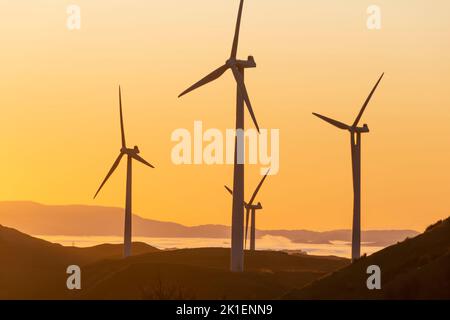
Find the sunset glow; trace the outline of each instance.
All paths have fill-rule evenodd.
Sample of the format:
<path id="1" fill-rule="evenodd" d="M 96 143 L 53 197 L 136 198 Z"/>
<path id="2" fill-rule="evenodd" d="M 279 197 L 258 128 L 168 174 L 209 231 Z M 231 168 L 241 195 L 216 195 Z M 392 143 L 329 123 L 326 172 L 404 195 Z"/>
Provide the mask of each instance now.
<path id="1" fill-rule="evenodd" d="M 139 145 L 142 155 L 156 166 L 155 171 L 136 165 L 134 169 L 133 212 L 143 217 L 189 225 L 231 223 L 231 199 L 222 186 L 232 183 L 233 165 L 176 165 L 171 159 L 173 132 L 181 127 L 193 132 L 195 121 L 202 121 L 204 128 L 233 129 L 235 122 L 235 89 L 231 74 L 181 99 L 176 98 L 183 89 L 221 64 L 229 53 L 238 2 L 225 0 L 157 1 L 131 0 L 124 6 L 122 1 L 76 0 L 81 9 L 81 29 L 70 31 L 66 27 L 68 1 L 47 0 L 38 2 L 16 1 L 1 4 L 2 60 L 0 83 L 2 112 L 0 130 L 3 143 L 0 164 L 0 201 L 27 200 L 50 204 L 85 204 L 123 207 L 125 194 L 125 164 L 121 165 L 97 199 L 93 200 L 94 193 L 120 149 L 120 129 L 118 111 L 118 85 L 122 86 L 125 125 L 130 146 Z M 259 196 L 264 208 L 258 217 L 258 229 L 302 229 L 323 230 L 352 228 L 352 194 L 349 135 L 322 123 L 310 114 L 315 111 L 345 122 L 352 122 L 370 90 L 383 71 L 386 75 L 362 119 L 372 132 L 364 137 L 362 148 L 362 229 L 415 229 L 421 231 L 431 222 L 448 216 L 450 180 L 450 100 L 448 84 L 450 80 L 450 4 L 448 0 L 376 1 L 383 9 L 382 30 L 368 30 L 366 25 L 368 1 L 336 1 L 260 0 L 246 1 L 238 57 L 254 55 L 258 68 L 246 71 L 247 86 L 261 129 L 280 129 L 280 164 L 278 174 L 269 177 Z M 252 192 L 260 179 L 261 165 L 246 165 L 246 196 Z M 246 111 L 246 126 L 254 128 Z"/>

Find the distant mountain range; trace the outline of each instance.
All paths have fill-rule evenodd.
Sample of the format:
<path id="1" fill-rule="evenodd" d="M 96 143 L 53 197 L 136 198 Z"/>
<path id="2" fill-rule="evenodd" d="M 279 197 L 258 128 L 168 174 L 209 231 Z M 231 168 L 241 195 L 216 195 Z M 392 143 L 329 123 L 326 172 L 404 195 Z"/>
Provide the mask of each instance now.
<path id="1" fill-rule="evenodd" d="M 44 205 L 33 202 L 0 202 L 0 224 L 6 226 L 18 229 L 28 234 L 40 235 L 91 236 L 123 236 L 123 209 L 108 207 L 78 205 L 62 206 L 54 206 Z M 230 226 L 218 225 L 204 225 L 190 227 L 175 223 L 158 221 L 147 219 L 133 215 L 133 235 L 143 237 L 194 238 L 229 238 L 231 231 Z M 301 243 L 325 244 L 333 241 L 351 241 L 351 230 L 338 230 L 323 232 L 318 232 L 303 230 L 257 230 L 257 238 L 268 235 L 273 236 L 281 236 L 289 239 L 294 242 Z M 386 246 L 417 236 L 418 232 L 411 230 L 376 230 L 376 231 L 362 231 L 362 241 L 372 246 Z"/>

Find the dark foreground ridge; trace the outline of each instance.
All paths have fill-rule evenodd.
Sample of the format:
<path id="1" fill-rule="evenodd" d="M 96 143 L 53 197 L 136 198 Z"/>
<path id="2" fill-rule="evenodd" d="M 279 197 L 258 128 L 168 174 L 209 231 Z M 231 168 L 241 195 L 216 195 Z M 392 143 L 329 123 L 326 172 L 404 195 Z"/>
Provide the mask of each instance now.
<path id="1" fill-rule="evenodd" d="M 329 275 L 315 281 L 301 289 L 296 289 L 283 297 L 287 299 L 450 299 L 450 217 L 431 226 L 422 234 L 412 239 L 408 239 L 396 245 L 387 248 L 368 257 L 364 257 L 350 265 Z M 378 265 L 381 269 L 381 278 L 382 286 L 381 290 L 368 290 L 366 283 L 368 276 L 366 272 L 370 265 Z"/>
<path id="2" fill-rule="evenodd" d="M 175 299 L 276 299 L 291 291 L 329 273 L 345 266 L 350 262 L 346 259 L 333 257 L 320 257 L 273 252 L 259 251 L 254 253 L 246 252 L 245 261 L 247 271 L 241 274 L 228 272 L 229 260 L 229 249 L 192 249 L 168 251 L 161 251 L 142 243 L 133 243 L 133 256 L 122 260 L 123 245 L 102 245 L 90 248 L 65 247 L 37 239 L 10 228 L 0 227 L 0 255 L 2 259 L 0 266 L 0 299 L 154 299 L 158 300 Z M 69 291 L 66 286 L 67 275 L 66 270 L 69 265 L 77 265 L 81 267 L 81 291 Z"/>
<path id="3" fill-rule="evenodd" d="M 335 257 L 322 257 L 266 251 L 246 252 L 245 257 L 246 272 L 242 273 L 232 273 L 228 271 L 230 249 L 215 249 L 211 248 L 162 251 L 143 243 L 133 243 L 133 256 L 122 260 L 123 245 L 102 245 L 89 248 L 66 247 L 31 237 L 14 229 L 0 226 L 0 255 L 2 259 L 0 266 L 0 299 L 122 299 L 155 300 L 228 299 L 232 300 L 289 299 L 450 299 L 450 218 L 429 227 L 423 234 L 385 249 L 369 257 L 364 257 L 350 265 L 349 260 Z M 69 265 L 79 265 L 82 271 L 81 290 L 69 291 L 66 286 L 67 275 L 66 270 Z M 381 269 L 382 290 L 367 290 L 366 281 L 369 276 L 366 271 L 369 265 L 378 265 Z"/>

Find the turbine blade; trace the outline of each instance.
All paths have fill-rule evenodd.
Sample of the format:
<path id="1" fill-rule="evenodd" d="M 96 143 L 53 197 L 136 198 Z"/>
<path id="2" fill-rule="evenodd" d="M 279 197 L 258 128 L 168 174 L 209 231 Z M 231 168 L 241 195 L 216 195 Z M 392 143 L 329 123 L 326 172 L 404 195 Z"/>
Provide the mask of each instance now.
<path id="1" fill-rule="evenodd" d="M 99 193 L 110 177 L 114 172 L 118 166 L 124 154 L 125 153 L 120 153 L 118 157 L 112 166 L 110 170 L 100 186 L 95 195 L 94 198 L 95 199 Z"/>
<path id="2" fill-rule="evenodd" d="M 244 99 L 245 103 L 255 125 L 259 134 L 260 130 L 260 129 L 255 116 L 248 94 L 243 78 L 240 72 L 236 66 L 234 66 L 233 68 L 232 66 L 232 71 L 238 86 L 239 90 L 241 94 Z"/>
<path id="3" fill-rule="evenodd" d="M 232 195 L 233 195 L 233 191 L 227 186 L 225 186 L 225 189 Z"/>
<path id="4" fill-rule="evenodd" d="M 224 65 L 214 71 L 193 85 L 183 92 L 178 96 L 179 98 L 194 90 L 211 82 L 217 79 L 224 74 L 228 67 L 227 65 Z"/>
<path id="5" fill-rule="evenodd" d="M 356 128 L 364 112 L 372 97 L 376 90 L 384 75 L 384 72 L 380 77 L 376 84 L 370 93 L 362 107 L 362 108 L 355 121 L 352 127 L 355 128 Z"/>
<path id="6" fill-rule="evenodd" d="M 244 0 L 241 0 L 240 3 L 238 14 L 235 31 L 232 49 L 230 57 L 236 59 L 238 46 L 241 22 L 243 8 Z"/>
<path id="7" fill-rule="evenodd" d="M 249 202 L 250 205 L 252 205 L 258 193 L 262 186 L 270 171 L 270 169 L 269 169 L 266 174 L 262 179 L 255 190 L 250 201 Z"/>
<path id="8" fill-rule="evenodd" d="M 343 123 L 338 121 L 324 116 L 316 113 L 314 113 L 312 114 L 319 118 L 323 120 L 340 129 L 342 129 L 347 130 L 351 127 Z"/>
<path id="9" fill-rule="evenodd" d="M 124 148 L 126 147 L 125 134 L 123 118 L 122 103 L 121 91 L 121 87 L 119 85 L 119 97 L 120 113 L 120 117 L 121 131 L 122 147 Z"/>
<path id="10" fill-rule="evenodd" d="M 247 241 L 248 235 L 248 227 L 249 223 L 250 209 L 247 208 L 246 211 L 246 216 L 245 233 L 245 238 L 244 251 L 246 248 Z"/>
<path id="11" fill-rule="evenodd" d="M 152 168 L 156 168 L 140 156 L 136 154 L 134 154 L 133 153 L 132 158 L 142 163 L 147 166 L 151 167 Z"/>

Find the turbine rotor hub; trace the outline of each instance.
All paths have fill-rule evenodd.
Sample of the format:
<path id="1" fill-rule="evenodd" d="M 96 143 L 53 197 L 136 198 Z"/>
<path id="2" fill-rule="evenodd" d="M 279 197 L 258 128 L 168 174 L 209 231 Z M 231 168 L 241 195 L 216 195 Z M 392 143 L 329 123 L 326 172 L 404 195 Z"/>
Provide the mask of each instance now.
<path id="1" fill-rule="evenodd" d="M 226 64 L 226 66 L 230 68 L 236 65 L 236 59 L 231 58 L 227 60 L 225 64 Z"/>

